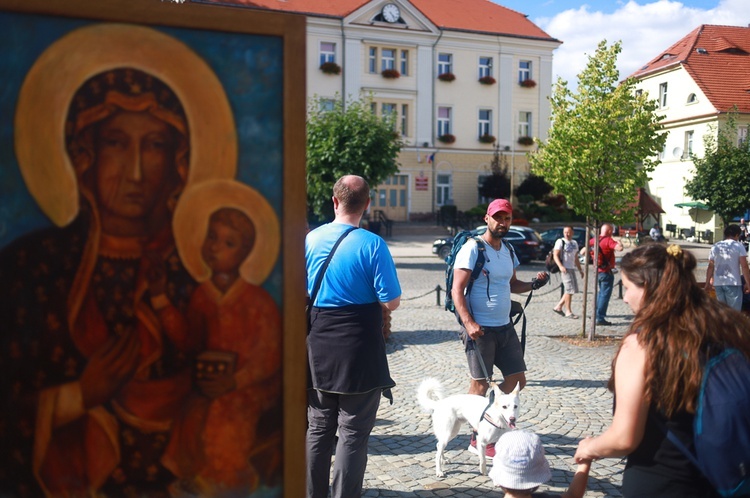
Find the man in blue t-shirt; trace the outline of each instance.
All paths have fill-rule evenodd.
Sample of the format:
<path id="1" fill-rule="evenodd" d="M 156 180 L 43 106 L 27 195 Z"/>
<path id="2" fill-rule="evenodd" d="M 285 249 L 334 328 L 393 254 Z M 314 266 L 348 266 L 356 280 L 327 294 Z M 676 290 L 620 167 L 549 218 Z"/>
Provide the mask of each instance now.
<path id="1" fill-rule="evenodd" d="M 382 331 L 384 308 L 391 311 L 399 307 L 401 290 L 393 260 L 385 242 L 381 237 L 365 230 L 354 229 L 342 239 L 324 273 L 319 289 L 312 306 L 307 347 L 310 384 L 308 388 L 307 475 L 307 498 L 324 498 L 328 497 L 330 468 L 335 436 L 338 430 L 331 498 L 346 498 L 360 496 L 367 460 L 367 442 L 375 421 L 381 393 L 390 398 L 390 389 L 396 384 L 390 377 Z M 370 203 L 370 187 L 362 177 L 348 174 L 337 181 L 333 189 L 334 221 L 310 232 L 306 239 L 307 292 L 311 296 L 316 279 L 333 247 L 343 234 L 359 224 Z"/>
<path id="2" fill-rule="evenodd" d="M 492 377 L 493 365 L 497 365 L 503 375 L 503 381 L 499 387 L 505 393 L 511 392 L 519 382 L 521 390 L 526 384 L 525 372 L 526 368 L 520 342 L 509 317 L 511 305 L 511 293 L 525 293 L 533 290 L 532 283 L 517 280 L 515 268 L 520 264 L 515 255 L 502 240 L 508 232 L 512 219 L 512 207 L 509 201 L 497 198 L 489 204 L 485 218 L 487 229 L 480 239 L 485 248 L 484 254 L 486 261 L 481 273 L 473 284 L 470 295 L 464 295 L 479 253 L 476 241 L 469 240 L 459 251 L 454 262 L 453 299 L 461 324 L 461 337 L 464 343 L 471 377 L 469 393 L 485 396 L 488 388 L 487 376 Z M 546 272 L 537 272 L 536 287 L 547 283 L 549 276 Z M 494 457 L 494 445 L 488 445 L 486 456 Z M 476 451 L 476 441 L 473 433 L 470 450 Z"/>

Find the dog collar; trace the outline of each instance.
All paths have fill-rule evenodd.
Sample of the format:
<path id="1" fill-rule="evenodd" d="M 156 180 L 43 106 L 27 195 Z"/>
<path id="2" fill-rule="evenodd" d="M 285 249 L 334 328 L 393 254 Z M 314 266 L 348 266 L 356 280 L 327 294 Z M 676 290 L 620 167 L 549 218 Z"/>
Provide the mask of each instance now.
<path id="1" fill-rule="evenodd" d="M 501 426 L 495 423 L 491 418 L 486 412 L 486 408 L 485 411 L 483 414 L 482 419 L 487 421 L 489 423 L 494 427 L 497 428 L 501 428 Z"/>

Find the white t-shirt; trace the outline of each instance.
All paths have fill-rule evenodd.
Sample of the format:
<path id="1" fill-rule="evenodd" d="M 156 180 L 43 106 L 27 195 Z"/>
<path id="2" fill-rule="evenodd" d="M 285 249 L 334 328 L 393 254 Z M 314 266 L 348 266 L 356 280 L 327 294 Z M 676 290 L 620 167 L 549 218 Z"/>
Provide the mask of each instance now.
<path id="1" fill-rule="evenodd" d="M 725 239 L 713 245 L 709 254 L 709 260 L 714 262 L 714 286 L 741 286 L 741 273 L 739 261 L 741 257 L 747 257 L 747 253 L 744 247 L 740 242 L 730 239 Z"/>
<path id="2" fill-rule="evenodd" d="M 501 250 L 497 251 L 490 245 L 482 239 L 485 246 L 485 264 L 480 274 L 474 283 L 467 300 L 470 312 L 476 322 L 481 326 L 501 326 L 509 323 L 510 305 L 511 301 L 510 280 L 515 269 L 519 264 L 518 259 L 510 253 L 504 242 L 501 246 Z M 475 241 L 472 239 L 467 241 L 457 254 L 454 265 L 454 269 L 466 269 L 472 272 L 479 252 Z"/>
<path id="3" fill-rule="evenodd" d="M 559 238 L 555 243 L 553 251 L 560 250 L 560 259 L 566 269 L 573 269 L 577 268 L 576 263 L 577 254 L 579 249 L 576 241 L 572 240 L 568 241 L 567 239 Z"/>

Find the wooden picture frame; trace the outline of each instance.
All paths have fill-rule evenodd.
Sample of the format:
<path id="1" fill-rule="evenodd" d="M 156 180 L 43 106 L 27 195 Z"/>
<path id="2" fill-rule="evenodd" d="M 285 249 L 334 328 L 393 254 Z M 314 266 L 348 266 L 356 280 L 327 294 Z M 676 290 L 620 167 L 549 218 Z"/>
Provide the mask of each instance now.
<path id="1" fill-rule="evenodd" d="M 232 471 L 247 495 L 302 497 L 304 492 L 306 354 L 304 320 L 306 207 L 305 184 L 305 16 L 220 5 L 149 0 L 0 0 L 0 46 L 6 55 L 0 63 L 0 178 L 0 320 L 8 320 L 0 326 L 0 445 L 6 448 L 0 463 L 0 495 L 81 493 L 133 485 L 123 467 L 125 458 L 146 458 L 141 452 L 127 453 L 133 426 L 142 434 L 160 434 L 158 465 L 138 467 L 146 480 L 165 482 L 162 466 L 176 472 L 169 486 L 184 485 L 207 496 L 220 478 L 192 479 L 202 474 L 180 448 L 166 465 L 179 426 L 189 440 L 196 427 L 229 427 L 243 416 L 210 426 L 211 404 L 229 393 L 249 392 L 239 406 L 281 406 L 281 414 L 269 408 L 254 423 L 253 442 L 280 430 L 279 438 L 264 440 L 271 453 L 253 457 L 262 462 L 248 474 L 244 469 Z M 197 349 L 217 351 L 204 355 L 235 374 L 231 381 L 206 387 L 193 379 L 168 384 L 186 371 Z M 242 248 L 228 271 L 205 253 L 215 226 L 232 229 Z M 118 180 L 107 180 L 106 151 L 129 149 L 139 158 L 116 172 Z M 136 140 L 118 138 L 116 122 L 138 120 Z M 242 282 L 244 307 L 221 308 Z M 219 288 L 215 302 L 199 307 L 196 295 L 205 284 L 209 298 Z M 77 458 L 82 479 L 78 481 L 63 467 Z M 202 426 L 184 415 L 194 403 Z M 126 193 L 126 179 L 146 186 Z M 200 458 L 210 460 L 204 434 Z M 278 397 L 272 390 L 242 386 L 278 385 Z M 18 407 L 29 402 L 33 420 Z M 222 219 L 213 217 L 224 208 L 232 212 Z M 282 464 L 262 470 L 280 456 Z M 223 289 L 225 273 L 233 284 Z M 218 315 L 224 326 L 209 321 Z"/>

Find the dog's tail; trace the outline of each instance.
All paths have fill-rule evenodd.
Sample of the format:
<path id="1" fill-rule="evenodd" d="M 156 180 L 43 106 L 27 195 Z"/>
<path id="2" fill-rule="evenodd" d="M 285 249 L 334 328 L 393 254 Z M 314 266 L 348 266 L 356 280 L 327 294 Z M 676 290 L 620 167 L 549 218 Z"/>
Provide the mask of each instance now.
<path id="1" fill-rule="evenodd" d="M 435 408 L 437 401 L 443 399 L 443 391 L 441 382 L 434 378 L 425 378 L 420 384 L 417 391 L 417 399 L 419 403 L 425 411 L 432 412 Z"/>

